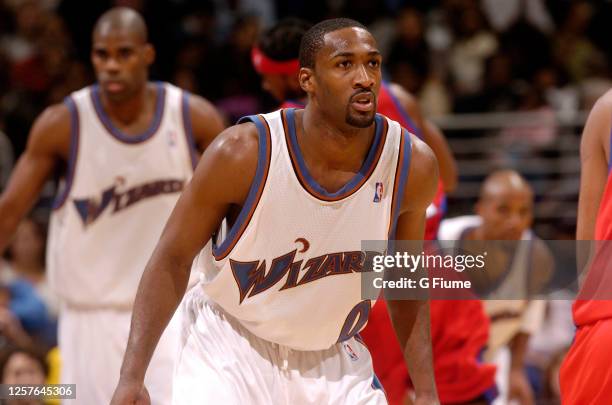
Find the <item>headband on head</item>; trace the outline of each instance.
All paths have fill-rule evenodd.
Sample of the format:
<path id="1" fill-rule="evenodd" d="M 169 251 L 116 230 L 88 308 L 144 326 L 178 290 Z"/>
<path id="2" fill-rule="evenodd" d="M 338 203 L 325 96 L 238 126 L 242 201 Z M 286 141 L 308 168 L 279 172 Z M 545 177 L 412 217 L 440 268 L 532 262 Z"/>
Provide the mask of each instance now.
<path id="1" fill-rule="evenodd" d="M 293 59 L 285 61 L 275 61 L 267 56 L 257 47 L 253 47 L 251 53 L 251 61 L 256 71 L 260 74 L 274 74 L 295 75 L 299 70 L 299 59 Z"/>

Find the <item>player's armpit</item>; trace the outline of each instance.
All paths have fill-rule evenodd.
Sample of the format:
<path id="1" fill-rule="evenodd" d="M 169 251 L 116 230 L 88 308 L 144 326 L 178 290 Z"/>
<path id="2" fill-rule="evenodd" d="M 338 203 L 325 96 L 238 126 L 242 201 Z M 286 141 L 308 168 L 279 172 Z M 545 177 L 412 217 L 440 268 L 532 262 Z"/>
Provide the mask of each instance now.
<path id="1" fill-rule="evenodd" d="M 189 97 L 189 108 L 191 129 L 196 146 L 201 154 L 222 131 L 226 128 L 227 124 L 225 119 L 212 103 L 199 96 L 191 94 Z"/>
<path id="2" fill-rule="evenodd" d="M 31 130 L 26 149 L 19 159 L 12 173 L 5 191 L 0 197 L 0 253 L 5 249 L 22 218 L 28 213 L 36 201 L 45 182 L 51 175 L 59 162 L 68 160 L 71 135 L 71 123 L 70 112 L 66 104 L 59 104 L 47 108 L 36 120 Z"/>
<path id="3" fill-rule="evenodd" d="M 204 246 L 218 227 L 230 206 L 243 204 L 256 171 L 258 155 L 258 134 L 254 123 L 245 123 L 228 129 L 218 136 L 205 152 L 192 179 L 179 199 L 167 223 L 156 248 L 144 271 L 135 300 L 130 335 L 121 372 L 120 386 L 138 387 L 142 382 L 153 352 L 164 329 L 175 311 L 185 292 L 193 259 Z"/>

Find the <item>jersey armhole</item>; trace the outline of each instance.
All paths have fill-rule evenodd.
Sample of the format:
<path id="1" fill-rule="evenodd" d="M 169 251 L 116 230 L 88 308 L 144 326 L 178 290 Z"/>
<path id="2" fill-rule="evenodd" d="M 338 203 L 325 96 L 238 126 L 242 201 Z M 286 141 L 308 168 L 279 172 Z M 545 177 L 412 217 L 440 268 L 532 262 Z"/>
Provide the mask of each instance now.
<path id="1" fill-rule="evenodd" d="M 198 160 L 197 155 L 197 150 L 194 136 L 193 135 L 193 129 L 190 110 L 189 105 L 189 101 L 190 93 L 186 91 L 182 91 L 181 102 L 182 117 L 184 132 L 186 139 L 187 143 L 188 151 L 192 164 L 192 168 L 195 169 L 197 165 Z"/>
<path id="2" fill-rule="evenodd" d="M 260 200 L 268 175 L 271 157 L 271 138 L 269 125 L 263 116 L 259 115 L 254 115 L 241 118 L 238 122 L 238 124 L 250 121 L 256 125 L 258 132 L 258 161 L 255 175 L 245 202 L 239 213 L 237 220 L 231 227 L 226 237 L 219 246 L 213 243 L 212 250 L 214 258 L 218 261 L 222 260 L 227 257 L 242 235 L 249 223 Z"/>
<path id="3" fill-rule="evenodd" d="M 409 172 L 411 158 L 412 146 L 410 136 L 406 129 L 402 128 L 402 134 L 400 144 L 394 181 L 391 211 L 391 217 L 388 238 L 390 243 L 389 248 L 391 248 L 391 242 L 395 239 L 399 214 Z M 393 249 L 389 249 L 390 253 Z"/>
<path id="4" fill-rule="evenodd" d="M 73 184 L 76 165 L 78 156 L 78 152 L 80 135 L 80 123 L 78 111 L 75 101 L 69 96 L 64 99 L 64 104 L 68 107 L 70 114 L 70 150 L 63 185 L 63 189 L 58 190 L 57 194 L 52 206 L 53 210 L 58 210 L 63 206 L 69 194 Z"/>

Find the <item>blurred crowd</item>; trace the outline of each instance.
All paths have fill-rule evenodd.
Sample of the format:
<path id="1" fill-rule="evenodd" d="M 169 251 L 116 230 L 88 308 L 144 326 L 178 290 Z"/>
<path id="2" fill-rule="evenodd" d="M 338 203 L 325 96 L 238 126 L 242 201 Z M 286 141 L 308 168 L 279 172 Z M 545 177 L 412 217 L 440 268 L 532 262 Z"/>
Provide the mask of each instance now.
<path id="1" fill-rule="evenodd" d="M 89 63 L 90 31 L 95 20 L 103 11 L 116 4 L 132 6 L 144 14 L 150 29 L 150 39 L 158 51 L 152 78 L 169 81 L 210 99 L 233 121 L 237 117 L 274 106 L 274 102 L 261 90 L 259 80 L 250 63 L 250 50 L 262 29 L 286 16 L 297 16 L 312 21 L 339 16 L 352 17 L 366 24 L 376 36 L 384 56 L 386 76 L 420 97 L 426 115 L 437 116 L 454 112 L 527 111 L 551 109 L 568 114 L 588 107 L 611 83 L 609 64 L 612 48 L 606 37 L 606 23 L 612 15 L 611 2 L 554 0 L 322 0 L 285 2 L 276 0 L 96 0 L 85 2 L 77 0 L 8 0 L 0 3 L 0 122 L 17 156 L 22 151 L 32 120 L 46 105 L 60 101 L 70 92 L 92 82 L 93 77 Z"/>
<path id="2" fill-rule="evenodd" d="M 612 2 L 556 0 L 222 0 L 6 0 L 0 3 L 0 192 L 4 186 L 12 165 L 24 149 L 33 120 L 47 105 L 59 102 L 71 92 L 92 83 L 95 79 L 89 62 L 91 30 L 97 17 L 110 7 L 120 5 L 136 8 L 145 16 L 157 55 L 152 71 L 152 79 L 168 81 L 210 100 L 233 122 L 241 116 L 275 108 L 275 101 L 261 89 L 260 80 L 251 65 L 250 52 L 260 32 L 283 17 L 297 16 L 313 22 L 337 16 L 351 17 L 367 25 L 376 36 L 385 59 L 384 68 L 386 78 L 400 84 L 418 97 L 426 116 L 439 117 L 449 114 L 512 111 L 527 111 L 571 117 L 579 111 L 587 110 L 599 96 L 611 87 L 612 42 L 607 39 L 607 23 L 612 20 Z M 38 351 L 44 352 L 55 345 L 57 304 L 48 291 L 44 277 L 45 214 L 23 222 L 12 245 L 0 264 L 0 347 L 9 348 L 2 363 L 3 382 L 10 373 L 10 354 L 14 363 L 20 361 L 20 355 L 45 372 Z M 550 334 L 535 339 L 534 363 L 538 363 L 550 345 Z M 502 134 L 508 138 L 521 136 L 520 130 L 510 128 Z M 538 134 L 545 141 L 551 136 L 545 126 Z M 549 305 L 550 312 L 558 305 Z M 567 343 L 565 334 L 561 347 Z"/>

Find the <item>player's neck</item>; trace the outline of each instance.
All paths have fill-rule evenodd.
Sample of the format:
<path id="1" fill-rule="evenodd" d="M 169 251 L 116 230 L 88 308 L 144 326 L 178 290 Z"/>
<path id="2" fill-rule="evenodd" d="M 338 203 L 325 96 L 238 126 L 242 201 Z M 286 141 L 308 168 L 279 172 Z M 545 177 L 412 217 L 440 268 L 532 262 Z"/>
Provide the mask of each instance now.
<path id="1" fill-rule="evenodd" d="M 152 109 L 158 95 L 156 95 L 155 89 L 150 86 L 147 82 L 141 89 L 132 96 L 122 101 L 111 101 L 102 91 L 101 96 L 102 105 L 106 113 L 112 120 L 125 125 L 129 124 L 139 119 L 142 114 L 146 114 L 148 109 Z"/>
<path id="2" fill-rule="evenodd" d="M 300 148 L 307 162 L 316 162 L 330 168 L 356 172 L 362 165 L 373 141 L 375 130 L 374 124 L 366 128 L 357 128 L 348 126 L 340 127 L 332 125 L 326 117 L 307 105 L 303 112 L 295 115 L 297 136 Z"/>

